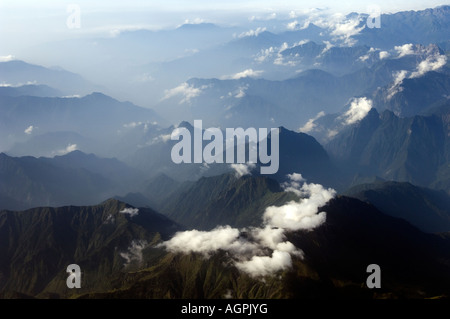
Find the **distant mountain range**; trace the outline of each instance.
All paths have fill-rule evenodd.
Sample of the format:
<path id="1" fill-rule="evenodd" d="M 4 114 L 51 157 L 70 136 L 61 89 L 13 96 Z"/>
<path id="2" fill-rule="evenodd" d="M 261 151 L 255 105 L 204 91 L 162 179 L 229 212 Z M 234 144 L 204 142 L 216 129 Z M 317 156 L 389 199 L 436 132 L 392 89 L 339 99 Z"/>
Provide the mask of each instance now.
<path id="1" fill-rule="evenodd" d="M 68 98 L 54 97 L 14 96 L 0 96 L 0 133 L 7 137 L 0 145 L 6 151 L 18 142 L 25 143 L 30 136 L 58 132 L 72 132 L 91 140 L 91 145 L 88 146 L 96 149 L 98 153 L 103 154 L 108 151 L 120 136 L 121 131 L 125 131 L 128 125 L 132 126 L 140 123 L 149 125 L 164 124 L 164 120 L 151 110 L 137 106 L 129 102 L 120 102 L 101 93 L 93 93 L 83 97 L 72 97 Z M 58 140 L 54 140 L 53 151 L 57 153 L 59 149 L 67 147 L 68 145 L 60 145 Z M 31 145 L 36 148 L 48 148 L 48 146 L 33 144 L 40 141 L 36 138 Z M 81 138 L 75 138 L 69 145 L 75 145 Z M 46 143 L 52 142 L 48 134 Z M 52 138 L 57 139 L 57 135 Z M 96 144 L 92 145 L 94 140 Z M 54 155 L 50 153 L 45 155 Z"/>
<path id="2" fill-rule="evenodd" d="M 156 111 L 167 118 L 190 121 L 201 118 L 209 126 L 232 126 L 257 127 L 284 126 L 292 130 L 300 128 L 309 120 L 321 112 L 328 114 L 343 112 L 352 98 L 365 97 L 373 101 L 373 106 L 380 110 L 389 109 L 401 116 L 411 116 L 420 114 L 435 103 L 446 98 L 449 94 L 449 75 L 447 67 L 434 67 L 437 71 L 418 73 L 419 65 L 432 64 L 432 59 L 445 59 L 444 52 L 434 45 L 411 47 L 411 53 L 404 56 L 381 59 L 377 58 L 368 65 L 358 65 L 352 55 L 358 54 L 358 48 L 347 48 L 350 53 L 344 48 L 333 48 L 322 56 L 337 55 L 328 59 L 338 65 L 350 71 L 343 75 L 334 75 L 324 70 L 330 70 L 331 66 L 327 67 L 316 66 L 315 68 L 292 74 L 292 78 L 274 81 L 266 79 L 264 70 L 243 72 L 242 77 L 234 79 L 209 79 L 191 78 L 183 84 L 166 92 L 166 96 L 155 107 Z M 379 54 L 366 49 L 368 55 Z M 301 56 L 297 59 L 305 59 L 318 58 Z M 347 62 L 339 61 L 341 56 L 346 58 Z M 298 47 L 307 47 L 308 43 Z M 350 68 L 345 65 L 355 65 Z M 320 59 L 324 58 L 319 54 Z"/>
<path id="3" fill-rule="evenodd" d="M 109 36 L 93 38 L 85 36 L 37 45 L 22 55 L 44 65 L 36 65 L 13 59 L 12 55 L 0 57 L 0 76 L 0 298 L 272 298 L 450 299 L 450 5 L 430 9 L 381 15 L 381 28 L 372 28 L 367 24 L 368 14 L 353 13 L 325 18 L 326 11 L 317 10 L 307 16 L 293 11 L 288 17 L 254 18 L 235 26 L 188 22 L 171 30 L 114 30 Z M 264 160 L 258 157 L 255 163 L 238 163 L 225 160 L 227 152 L 238 149 L 233 136 L 227 136 L 227 128 L 257 129 L 278 129 L 279 154 L 271 143 L 266 152 L 280 160 L 275 174 L 263 175 Z M 207 128 L 217 128 L 223 136 L 222 164 L 193 161 L 195 152 L 189 152 L 192 163 L 175 163 L 171 152 L 179 140 L 171 140 L 176 129 L 190 132 L 190 146 L 200 146 L 202 151 L 211 141 L 202 139 Z M 66 288 L 66 266 L 77 263 L 82 269 L 82 289 Z M 382 288 L 369 289 L 366 284 L 368 264 L 380 265 Z M 273 142 L 275 134 L 261 141 L 244 140 L 245 150 L 260 150 L 262 142 Z M 195 139 L 195 121 L 202 120 L 202 138 Z"/>
<path id="4" fill-rule="evenodd" d="M 80 75 L 70 72 L 60 68 L 47 68 L 42 66 L 31 64 L 18 60 L 12 60 L 14 61 L 0 62 L 0 82 L 13 86 L 28 85 L 28 90 L 21 89 L 25 93 L 33 88 L 29 85 L 39 85 L 41 90 L 43 89 L 42 84 L 56 89 L 59 91 L 51 91 L 47 89 L 53 96 L 57 92 L 61 92 L 65 95 L 85 95 L 90 93 L 97 88 L 98 91 L 100 87 L 93 84 L 86 80 Z M 35 95 L 33 94 L 25 94 L 28 95 Z"/>
<path id="5" fill-rule="evenodd" d="M 355 125 L 344 130 L 337 135 L 325 146 L 331 157 L 340 162 L 345 168 L 341 168 L 354 174 L 358 173 L 367 176 L 377 176 L 385 180 L 406 181 L 418 185 L 442 189 L 449 191 L 448 179 L 449 147 L 447 115 L 417 116 L 401 119 L 388 110 L 380 114 L 373 108 L 365 118 Z"/>
<path id="6" fill-rule="evenodd" d="M 83 205 L 94 204 L 109 197 L 131 191 L 139 185 L 139 181 L 144 182 L 139 172 L 114 159 L 101 159 L 92 154 L 88 155 L 78 151 L 74 151 L 66 155 L 52 158 L 16 157 L 11 157 L 3 153 L 0 154 L 0 205 L 0 209 L 23 209 L 40 206 L 59 206 L 73 204 Z"/>

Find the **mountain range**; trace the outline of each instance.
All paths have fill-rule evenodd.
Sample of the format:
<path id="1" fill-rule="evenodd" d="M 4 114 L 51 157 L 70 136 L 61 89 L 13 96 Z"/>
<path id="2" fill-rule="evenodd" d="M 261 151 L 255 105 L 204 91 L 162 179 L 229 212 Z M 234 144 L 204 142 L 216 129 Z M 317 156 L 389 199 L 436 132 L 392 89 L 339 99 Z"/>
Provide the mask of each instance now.
<path id="1" fill-rule="evenodd" d="M 381 14 L 379 28 L 367 23 L 374 17 L 366 13 L 328 14 L 327 10 L 295 11 L 283 15 L 255 16 L 229 25 L 191 18 L 176 27 L 155 30 L 123 25 L 88 27 L 91 11 L 83 11 L 83 29 L 66 29 L 57 40 L 37 44 L 27 50 L 0 55 L 0 287 L 1 299 L 35 298 L 112 299 L 118 298 L 197 299 L 261 298 L 328 299 L 450 299 L 450 47 L 450 5 L 423 10 Z M 68 264 L 80 265 L 82 288 L 70 289 L 66 286 Z M 240 140 L 247 152 L 257 150 L 257 159 L 237 163 Z M 381 272 L 381 287 L 369 288 L 370 264 Z M 205 148 L 214 144 L 214 155 L 224 161 L 206 162 Z M 265 175 L 264 149 L 277 169 Z M 183 131 L 183 148 L 176 151 L 181 142 L 174 137 Z M 174 154 L 189 160 L 177 164 Z M 235 135 L 239 127 L 249 139 Z M 271 129 L 270 135 L 262 136 L 264 128 Z M 226 155 L 233 150 L 234 163 Z M 201 133 L 195 127 L 202 122 Z"/>
<path id="2" fill-rule="evenodd" d="M 448 153 L 448 134 L 447 115 L 416 116 L 405 118 L 401 118 L 389 111 L 379 114 L 375 109 L 371 109 L 367 116 L 357 124 L 342 131 L 329 142 L 325 146 L 331 157 L 342 163 L 343 166 L 353 174 L 377 177 L 388 180 L 405 181 L 418 185 L 448 190 L 448 164 L 449 160 Z"/>
<path id="3" fill-rule="evenodd" d="M 269 276 L 263 281 L 243 273 L 230 264 L 226 254 L 219 251 L 208 258 L 192 253 L 178 254 L 164 251 L 156 245 L 181 229 L 177 224 L 149 209 L 138 208 L 138 215 L 122 213 L 135 208 L 115 200 L 109 200 L 99 205 L 88 207 L 38 208 L 21 212 L 1 211 L 0 216 L 0 234 L 3 244 L 0 284 L 3 296 L 13 295 L 32 296 L 43 298 L 71 297 L 90 298 L 223 298 L 227 296 L 234 298 L 406 298 L 445 297 L 449 292 L 448 262 L 450 257 L 448 239 L 435 235 L 423 233 L 405 221 L 385 215 L 372 206 L 351 198 L 337 197 L 322 208 L 327 214 L 327 220 L 324 225 L 312 231 L 289 232 L 286 237 L 304 252 L 304 258 L 295 258 L 291 268 L 282 272 L 282 276 Z M 65 265 L 75 262 L 83 269 L 83 287 L 75 292 L 65 287 Z M 375 262 L 381 266 L 383 282 L 381 290 L 371 290 L 364 286 L 367 265 Z M 137 266 L 141 271 L 133 271 Z"/>

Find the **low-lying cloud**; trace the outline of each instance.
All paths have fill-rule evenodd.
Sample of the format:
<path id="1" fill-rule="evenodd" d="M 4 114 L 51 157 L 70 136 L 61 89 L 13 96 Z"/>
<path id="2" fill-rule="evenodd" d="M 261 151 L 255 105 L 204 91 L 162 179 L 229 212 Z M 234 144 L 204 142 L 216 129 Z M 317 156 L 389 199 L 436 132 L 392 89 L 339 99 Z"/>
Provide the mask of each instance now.
<path id="1" fill-rule="evenodd" d="M 372 107 L 372 100 L 369 99 L 365 97 L 360 97 L 362 98 L 354 98 L 351 103 L 349 108 L 342 116 L 344 123 L 344 124 L 349 125 L 353 124 L 363 119 L 368 113 Z"/>
<path id="2" fill-rule="evenodd" d="M 430 71 L 434 71 L 439 69 L 444 66 L 447 62 L 447 57 L 444 55 L 431 55 L 417 65 L 417 69 L 411 74 L 410 78 L 416 78 L 421 76 Z"/>
<path id="3" fill-rule="evenodd" d="M 446 65 L 447 61 L 447 55 L 441 55 L 437 46 L 431 44 L 427 46 L 408 44 L 394 47 L 398 54 L 398 58 L 408 55 L 415 55 L 419 61 L 414 71 L 402 70 L 393 73 L 393 81 L 387 92 L 387 100 L 389 100 L 396 94 L 403 90 L 402 84 L 404 79 L 411 79 L 420 77 L 431 71 L 436 71 Z"/>
<path id="4" fill-rule="evenodd" d="M 242 38 L 247 37 L 257 36 L 263 32 L 267 31 L 265 27 L 257 27 L 259 28 L 249 30 L 238 35 L 238 38 Z"/>
<path id="5" fill-rule="evenodd" d="M 325 114 L 325 112 L 321 111 L 313 118 L 309 119 L 305 125 L 300 128 L 299 129 L 300 132 L 306 133 L 310 132 L 315 129 L 317 125 L 315 122 L 318 119 L 324 116 Z"/>
<path id="6" fill-rule="evenodd" d="M 51 154 L 58 155 L 64 155 L 72 152 L 78 149 L 77 144 L 68 144 L 66 148 L 51 152 L 53 153 Z"/>
<path id="7" fill-rule="evenodd" d="M 128 207 L 123 209 L 118 213 L 127 214 L 131 216 L 129 217 L 133 217 L 139 214 L 139 209 L 137 208 L 128 208 Z"/>
<path id="8" fill-rule="evenodd" d="M 122 252 L 121 251 L 120 256 L 126 260 L 124 266 L 128 266 L 134 262 L 135 263 L 141 264 L 143 260 L 143 256 L 142 251 L 148 244 L 147 241 L 143 240 L 133 240 L 128 248 L 126 252 Z"/>
<path id="9" fill-rule="evenodd" d="M 31 135 L 33 131 L 35 128 L 33 125 L 31 125 L 25 129 L 24 133 L 28 135 Z"/>
<path id="10" fill-rule="evenodd" d="M 413 45 L 414 44 L 408 43 L 410 44 L 405 44 L 401 46 L 396 46 L 393 48 L 397 51 L 398 55 L 398 59 L 399 58 L 403 57 L 407 55 L 411 55 L 414 54 Z"/>
<path id="11" fill-rule="evenodd" d="M 234 228 L 230 226 L 219 226 L 210 231 L 191 230 L 177 233 L 170 241 L 163 242 L 160 246 L 171 252 L 178 253 L 198 253 L 208 256 L 221 250 L 227 252 L 233 263 L 237 268 L 253 277 L 267 276 L 292 267 L 292 257 L 303 258 L 303 252 L 293 244 L 286 240 L 286 232 L 301 230 L 311 230 L 323 224 L 326 219 L 326 212 L 319 212 L 319 208 L 336 195 L 334 189 L 325 189 L 322 185 L 306 183 L 301 174 L 294 174 L 288 175 L 289 181 L 281 185 L 286 192 L 293 192 L 299 196 L 298 200 L 289 202 L 279 207 L 273 206 L 267 207 L 263 215 L 263 221 L 261 226 L 241 229 Z"/>
<path id="12" fill-rule="evenodd" d="M 180 100 L 179 104 L 188 103 L 194 98 L 200 95 L 202 92 L 206 87 L 206 86 L 198 88 L 191 85 L 186 82 L 185 82 L 174 88 L 165 91 L 164 97 L 161 99 L 164 100 L 177 96 L 181 95 L 182 99 Z"/>
<path id="13" fill-rule="evenodd" d="M 263 71 L 259 70 L 247 69 L 245 70 L 231 75 L 227 75 L 220 78 L 223 79 L 231 79 L 236 80 L 238 79 L 250 77 L 251 78 L 259 77 L 262 75 Z"/>
<path id="14" fill-rule="evenodd" d="M 232 164 L 230 165 L 231 167 L 235 172 L 236 177 L 241 177 L 245 175 L 250 175 L 252 170 L 256 167 L 256 164 L 252 163 L 239 163 L 237 164 Z"/>
<path id="15" fill-rule="evenodd" d="M 0 62 L 7 62 L 15 60 L 15 56 L 13 55 L 8 55 L 6 56 L 0 56 Z"/>

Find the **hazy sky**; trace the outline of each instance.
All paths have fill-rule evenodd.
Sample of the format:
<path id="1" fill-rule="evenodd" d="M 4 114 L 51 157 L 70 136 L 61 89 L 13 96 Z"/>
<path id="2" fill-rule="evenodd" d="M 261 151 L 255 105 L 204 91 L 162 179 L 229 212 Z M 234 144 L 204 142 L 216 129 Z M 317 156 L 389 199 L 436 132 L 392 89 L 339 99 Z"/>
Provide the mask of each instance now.
<path id="1" fill-rule="evenodd" d="M 42 1 L 28 0 L 0 0 L 0 56 L 13 55 L 35 44 L 74 37 L 87 36 L 105 36 L 118 30 L 138 28 L 156 29 L 176 27 L 186 22 L 211 22 L 221 24 L 237 24 L 247 21 L 253 17 L 258 19 L 281 18 L 289 18 L 289 13 L 301 14 L 313 8 L 319 8 L 332 12 L 339 12 L 345 14 L 353 11 L 366 12 L 369 5 L 377 5 L 383 13 L 422 9 L 450 3 L 442 0 L 418 0 L 338 1 L 325 0 L 312 2 L 295 0 L 281 1 L 256 0 L 248 1 L 237 0 L 219 1 L 202 0 L 188 1 L 144 1 L 140 0 L 122 1 L 113 0 L 109 1 L 90 0 L 86 1 L 68 1 L 46 0 Z M 67 11 L 70 4 L 74 4 L 80 8 L 80 28 L 67 28 L 67 20 L 71 12 Z"/>

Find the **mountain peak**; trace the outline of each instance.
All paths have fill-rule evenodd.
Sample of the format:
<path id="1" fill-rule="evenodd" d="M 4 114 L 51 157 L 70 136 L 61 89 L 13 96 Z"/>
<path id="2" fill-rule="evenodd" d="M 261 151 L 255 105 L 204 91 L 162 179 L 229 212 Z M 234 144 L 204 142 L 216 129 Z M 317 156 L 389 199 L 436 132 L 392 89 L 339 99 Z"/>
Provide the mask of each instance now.
<path id="1" fill-rule="evenodd" d="M 190 123 L 186 121 L 183 121 L 177 126 L 180 127 L 186 128 L 191 131 L 192 129 L 193 131 L 193 127 L 191 123 L 190 125 Z"/>
<path id="2" fill-rule="evenodd" d="M 186 23 L 177 28 L 179 30 L 207 30 L 214 29 L 218 28 L 218 26 L 212 23 Z"/>

